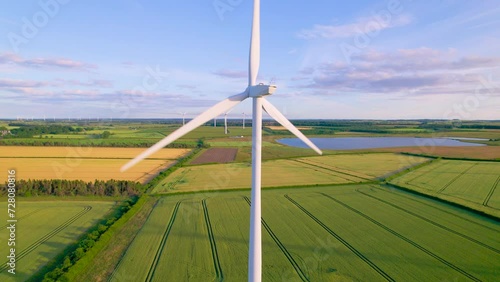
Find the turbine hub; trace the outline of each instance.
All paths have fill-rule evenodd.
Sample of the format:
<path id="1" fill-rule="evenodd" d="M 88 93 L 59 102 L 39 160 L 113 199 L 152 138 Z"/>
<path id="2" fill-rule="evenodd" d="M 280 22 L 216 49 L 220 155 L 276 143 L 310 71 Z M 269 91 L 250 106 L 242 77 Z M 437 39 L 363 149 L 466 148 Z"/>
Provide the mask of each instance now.
<path id="1" fill-rule="evenodd" d="M 261 83 L 257 85 L 249 86 L 248 89 L 249 97 L 260 97 L 269 95 L 273 94 L 276 90 L 276 85 L 265 85 Z"/>

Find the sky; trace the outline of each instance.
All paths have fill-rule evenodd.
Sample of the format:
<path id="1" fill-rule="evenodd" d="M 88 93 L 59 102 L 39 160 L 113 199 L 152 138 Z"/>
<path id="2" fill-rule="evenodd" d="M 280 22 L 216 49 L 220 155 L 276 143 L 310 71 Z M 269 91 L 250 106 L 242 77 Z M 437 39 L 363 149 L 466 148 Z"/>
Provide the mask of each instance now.
<path id="1" fill-rule="evenodd" d="M 25 0 L 21 1 L 2 1 L 0 12 L 0 118 L 181 118 L 183 112 L 189 119 L 228 96 L 242 92 L 248 85 L 248 58 L 253 0 L 199 0 L 191 1 L 149 0 Z M 335 1 L 261 0 L 261 62 L 258 82 L 277 84 L 277 91 L 268 99 L 290 119 L 500 119 L 500 8 L 497 1 L 461 1 L 449 0 L 431 1 L 399 0 L 373 1 Z M 251 112 L 251 99 L 247 100 L 229 113 L 229 117 L 238 118 Z"/>

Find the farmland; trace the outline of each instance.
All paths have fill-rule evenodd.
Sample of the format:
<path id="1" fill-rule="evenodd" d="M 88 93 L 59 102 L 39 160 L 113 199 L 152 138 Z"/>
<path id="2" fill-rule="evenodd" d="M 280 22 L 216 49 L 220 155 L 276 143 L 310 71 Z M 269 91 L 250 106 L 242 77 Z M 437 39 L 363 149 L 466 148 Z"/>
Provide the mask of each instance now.
<path id="1" fill-rule="evenodd" d="M 275 160 L 263 162 L 262 187 L 275 187 L 305 185 L 353 183 L 370 181 L 394 171 L 427 161 L 427 158 L 412 157 L 394 154 L 348 154 L 344 155 L 335 155 L 282 160 Z M 232 163 L 230 164 L 221 164 L 197 166 L 189 166 L 178 169 L 154 188 L 153 193 L 206 190 L 216 190 L 242 188 L 250 188 L 251 166 L 246 163 Z"/>
<path id="2" fill-rule="evenodd" d="M 17 146 L 13 147 L 9 146 L 0 146 L 0 158 L 8 157 L 25 158 L 70 158 L 75 157 L 96 159 L 100 158 L 117 159 L 129 159 L 134 157 L 145 150 L 141 148 L 118 148 L 72 147 L 50 147 L 44 148 L 28 146 Z M 187 149 L 178 149 L 172 148 L 170 149 L 163 149 L 152 155 L 147 159 L 176 159 L 184 155 L 191 150 Z"/>
<path id="3" fill-rule="evenodd" d="M 429 165 L 410 172 L 391 181 L 391 183 L 434 196 L 494 215 L 500 216 L 500 193 L 499 189 L 500 171 L 500 163 L 496 162 L 484 162 L 444 160 L 440 160 Z"/>
<path id="4" fill-rule="evenodd" d="M 93 226 L 105 215 L 111 210 L 116 202 L 110 201 L 31 201 L 22 200 L 18 205 L 17 224 L 16 235 L 16 253 L 17 263 L 15 280 L 6 270 L 7 244 L 0 244 L 0 253 L 3 261 L 0 270 L 0 281 L 25 281 L 38 270 L 53 259 L 60 253 L 70 244 L 74 243 L 87 229 Z M 3 239 L 9 237 L 6 225 L 2 225 L 0 235 Z M 6 222 L 7 213 L 1 213 L 2 224 Z"/>
<path id="5" fill-rule="evenodd" d="M 430 281 L 495 280 L 500 273 L 500 243 L 497 236 L 500 229 L 498 223 L 436 201 L 376 185 L 351 185 L 300 189 L 263 190 L 263 280 L 312 281 L 349 280 L 368 281 Z M 112 281 L 163 281 L 167 279 L 175 281 L 206 281 L 219 280 L 236 281 L 245 280 L 247 275 L 249 192 L 225 192 L 188 195 L 173 195 L 161 198 L 146 223 L 129 248 L 112 277 Z"/>
<path id="6" fill-rule="evenodd" d="M 431 147 L 367 149 L 352 151 L 325 151 L 323 157 L 308 149 L 283 146 L 274 141 L 289 134 L 273 122 L 265 121 L 263 149 L 263 268 L 265 281 L 436 281 L 495 280 L 500 274 L 500 248 L 498 220 L 431 198 L 435 196 L 500 218 L 499 162 L 446 160 L 399 154 L 399 152 L 454 158 L 498 159 L 498 147 Z M 188 148 L 203 147 L 194 157 L 168 170 L 165 178 L 157 178 L 148 201 L 148 209 L 140 211 L 141 216 L 125 223 L 119 234 L 110 235 L 110 244 L 92 262 L 92 273 L 87 269 L 80 281 L 105 281 L 113 271 L 111 281 L 243 281 L 247 279 L 247 270 L 251 169 L 251 126 L 241 129 L 241 120 L 229 122 L 229 135 L 224 134 L 223 127 L 203 126 L 182 138 L 177 144 Z M 1 142 L 20 141 L 29 144 L 53 144 L 45 147 L 0 146 L 0 171 L 16 167 L 18 179 L 43 178 L 81 179 L 88 181 L 113 179 L 146 182 L 192 150 L 188 149 L 164 149 L 123 174 L 117 172 L 124 163 L 143 151 L 145 146 L 151 145 L 179 127 L 179 121 L 165 124 L 160 121 L 70 123 L 75 127 L 86 128 L 74 133 L 37 135 L 32 138 L 5 138 Z M 21 238 L 26 242 L 18 252 L 31 248 L 48 234 L 54 235 L 19 260 L 24 280 L 52 258 L 65 253 L 64 249 L 113 206 L 111 202 L 97 202 L 90 197 L 82 202 L 34 202 L 20 201 L 20 223 L 31 229 L 19 229 Z M 293 121 L 310 136 L 397 136 L 433 136 L 434 130 L 425 122 L 396 121 L 388 123 L 367 121 Z M 500 135 L 500 129 L 453 129 L 439 131 L 440 136 L 458 136 L 489 139 L 483 143 L 495 145 Z M 77 145 L 124 146 L 129 148 L 80 147 Z M 394 185 L 414 190 L 429 197 L 398 189 Z M 84 214 L 73 223 L 64 225 L 80 212 Z M 105 139 L 101 137 L 103 131 L 110 131 L 110 136 Z M 76 147 L 56 147 L 57 142 Z M 82 210 L 88 206 L 92 207 L 85 215 Z M 55 207 L 61 212 L 58 216 Z"/>
<path id="7" fill-rule="evenodd" d="M 94 148 L 72 147 L 16 147 L 4 146 L 0 148 L 0 170 L 7 171 L 7 169 L 16 169 L 18 179 L 59 179 L 93 181 L 96 179 L 101 180 L 115 179 L 116 180 L 130 180 L 145 183 L 154 177 L 160 171 L 165 169 L 172 164 L 174 160 L 190 151 L 186 149 L 164 149 L 139 164 L 126 173 L 120 173 L 120 167 L 129 159 L 143 151 L 143 149 L 137 148 Z M 0 183 L 6 182 L 6 175 L 0 175 Z"/>
<path id="8" fill-rule="evenodd" d="M 194 160 L 190 163 L 192 164 L 196 164 L 217 163 L 226 163 L 233 162 L 239 149 L 235 148 L 210 148 L 204 152 Z"/>

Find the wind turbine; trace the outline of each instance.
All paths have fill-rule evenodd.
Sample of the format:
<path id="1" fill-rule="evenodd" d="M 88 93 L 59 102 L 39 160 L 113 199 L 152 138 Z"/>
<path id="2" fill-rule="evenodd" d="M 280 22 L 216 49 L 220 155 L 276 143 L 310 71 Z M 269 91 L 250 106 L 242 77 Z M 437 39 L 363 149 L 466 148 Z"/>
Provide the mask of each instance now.
<path id="1" fill-rule="evenodd" d="M 184 127 L 185 124 L 185 118 L 186 112 L 182 112 L 181 115 L 182 113 L 182 123 Z"/>
<path id="2" fill-rule="evenodd" d="M 227 121 L 227 113 L 228 115 L 227 111 L 224 115 L 224 120 L 225 132 L 226 136 L 228 134 Z"/>
<path id="3" fill-rule="evenodd" d="M 242 128 L 245 129 L 245 120 L 246 116 L 245 112 L 241 113 L 243 114 Z"/>
<path id="4" fill-rule="evenodd" d="M 210 108 L 148 149 L 143 152 L 120 168 L 122 172 L 130 168 L 157 151 L 179 138 L 210 120 L 227 111 L 248 98 L 252 98 L 253 102 L 252 127 L 252 181 L 251 200 L 250 223 L 250 236 L 248 270 L 248 281 L 261 281 L 262 277 L 262 254 L 261 225 L 261 164 L 262 142 L 262 111 L 265 110 L 268 114 L 300 139 L 319 154 L 322 154 L 321 150 L 318 148 L 306 137 L 270 103 L 263 97 L 273 94 L 276 89 L 276 85 L 266 85 L 256 83 L 260 62 L 260 0 L 254 0 L 252 29 L 251 36 L 249 62 L 249 80 L 248 87 L 241 93 L 229 97 Z"/>

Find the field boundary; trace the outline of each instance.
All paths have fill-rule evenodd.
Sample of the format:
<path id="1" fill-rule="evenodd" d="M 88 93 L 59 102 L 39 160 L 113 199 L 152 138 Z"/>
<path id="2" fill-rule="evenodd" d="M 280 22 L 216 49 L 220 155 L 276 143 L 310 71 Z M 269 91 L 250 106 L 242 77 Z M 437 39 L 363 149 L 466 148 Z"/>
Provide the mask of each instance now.
<path id="1" fill-rule="evenodd" d="M 263 226 L 282 252 L 286 257 L 289 262 L 290 262 L 302 281 L 310 281 L 308 277 L 302 270 L 298 264 L 290 253 L 284 245 L 279 239 L 278 237 L 272 230 L 265 220 L 261 216 L 261 221 Z M 251 202 L 249 198 L 243 195 L 243 199 L 247 202 L 249 206 L 251 206 Z"/>
<path id="2" fill-rule="evenodd" d="M 467 158 L 458 158 L 450 157 L 438 156 L 423 154 L 412 153 L 406 152 L 399 152 L 400 154 L 414 156 L 424 157 L 436 159 L 451 160 L 470 161 L 489 162 L 500 162 L 500 159 L 487 159 Z"/>
<path id="3" fill-rule="evenodd" d="M 369 259 L 340 236 L 332 230 L 321 221 L 317 218 L 311 213 L 297 202 L 291 198 L 287 193 L 283 196 L 292 203 L 298 208 L 302 211 L 318 224 L 326 231 L 335 238 L 339 241 L 359 258 L 362 260 L 383 277 L 388 281 L 392 281 L 395 282 L 395 280 L 384 271 L 375 264 Z"/>
<path id="4" fill-rule="evenodd" d="M 432 164 L 440 160 L 438 159 L 440 158 L 431 158 L 431 159 L 419 164 L 403 168 L 399 170 L 389 173 L 377 178 L 377 179 L 381 181 L 386 182 L 406 174 L 410 172 L 421 168 Z"/>
<path id="5" fill-rule="evenodd" d="M 386 226 L 380 222 L 372 218 L 360 211 L 348 205 L 343 202 L 332 197 L 324 193 L 318 193 L 328 198 L 350 210 L 355 213 L 361 216 L 383 229 L 399 238 L 420 250 L 444 264 L 465 276 L 470 279 L 476 281 L 482 281 L 464 270 L 441 257 L 434 253 L 412 240 L 390 228 Z"/>

